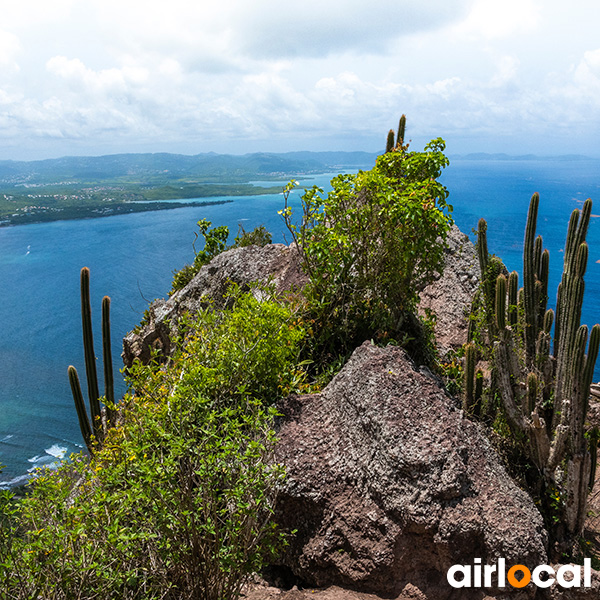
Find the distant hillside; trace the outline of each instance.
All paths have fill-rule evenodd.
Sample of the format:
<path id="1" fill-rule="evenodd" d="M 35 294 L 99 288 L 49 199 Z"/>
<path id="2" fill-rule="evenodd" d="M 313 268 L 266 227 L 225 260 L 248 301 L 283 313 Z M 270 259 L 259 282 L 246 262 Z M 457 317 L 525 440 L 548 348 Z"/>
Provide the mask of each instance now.
<path id="1" fill-rule="evenodd" d="M 174 181 L 204 183 L 242 183 L 257 179 L 281 178 L 326 172 L 336 169 L 353 168 L 371 168 L 377 155 L 364 152 L 291 152 L 283 154 L 259 153 L 240 155 L 200 154 L 194 156 L 164 153 L 148 154 L 123 154 L 94 157 L 70 157 L 26 162 L 5 160 L 0 162 L 0 185 L 4 188 L 17 185 L 44 185 L 62 183 L 97 183 L 105 181 L 142 184 L 163 183 Z"/>

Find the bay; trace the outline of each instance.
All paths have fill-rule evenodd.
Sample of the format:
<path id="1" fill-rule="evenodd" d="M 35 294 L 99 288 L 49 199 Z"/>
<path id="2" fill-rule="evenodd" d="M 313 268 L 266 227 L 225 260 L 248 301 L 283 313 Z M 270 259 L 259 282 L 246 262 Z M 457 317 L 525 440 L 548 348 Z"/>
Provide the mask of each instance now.
<path id="1" fill-rule="evenodd" d="M 106 294 L 112 297 L 112 335 L 115 366 L 120 364 L 121 338 L 138 323 L 152 298 L 165 297 L 170 288 L 173 271 L 192 261 L 195 223 L 204 217 L 216 225 L 227 224 L 233 237 L 241 223 L 247 231 L 263 223 L 273 234 L 274 241 L 285 241 L 285 228 L 277 212 L 284 206 L 281 194 L 231 198 L 231 203 L 213 206 L 183 208 L 76 221 L 62 221 L 0 229 L 0 463 L 7 466 L 0 475 L 0 486 L 25 481 L 29 469 L 54 463 L 70 453 L 81 450 L 82 443 L 67 378 L 67 365 L 73 364 L 84 374 L 80 319 L 79 272 L 83 265 L 90 268 L 97 351 L 100 339 L 99 322 L 101 297 Z M 520 161 L 454 160 L 441 179 L 448 188 L 456 222 L 465 233 L 470 233 L 481 216 L 487 219 L 489 250 L 503 258 L 509 269 L 521 270 L 522 243 L 530 194 L 537 190 L 541 196 L 538 230 L 551 254 L 551 298 L 555 293 L 562 269 L 563 249 L 570 212 L 588 197 L 596 198 L 600 214 L 600 160 L 526 160 Z M 590 257 L 586 282 L 586 297 L 582 320 L 590 325 L 600 320 L 600 219 L 593 217 L 589 230 Z M 315 184 L 327 188 L 331 173 L 301 181 L 303 186 Z M 293 194 L 293 205 L 298 207 L 299 193 Z M 118 392 L 126 390 L 121 380 Z M 600 379 L 598 367 L 595 379 Z"/>

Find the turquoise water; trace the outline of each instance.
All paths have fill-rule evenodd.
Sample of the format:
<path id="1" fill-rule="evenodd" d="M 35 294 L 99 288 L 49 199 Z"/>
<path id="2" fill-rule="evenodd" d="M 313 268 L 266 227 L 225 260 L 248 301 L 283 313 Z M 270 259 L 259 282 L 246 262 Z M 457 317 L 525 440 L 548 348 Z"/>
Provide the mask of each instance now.
<path id="1" fill-rule="evenodd" d="M 281 194 L 231 198 L 233 202 L 223 205 L 185 208 L 85 220 L 59 222 L 0 229 L 0 463 L 7 466 L 0 476 L 0 482 L 21 482 L 30 468 L 51 463 L 80 448 L 82 443 L 67 378 L 67 366 L 72 363 L 83 373 L 83 356 L 80 327 L 79 272 L 82 266 L 90 267 L 96 342 L 100 342 L 99 321 L 101 297 L 107 293 L 112 299 L 112 325 L 113 353 L 117 364 L 121 338 L 139 322 L 150 300 L 167 295 L 173 271 L 192 261 L 195 224 L 201 217 L 228 226 L 234 235 L 240 222 L 248 230 L 262 223 L 274 234 L 274 241 L 284 241 L 284 225 L 276 212 L 283 207 Z M 456 161 L 445 172 L 443 179 L 451 194 L 456 223 L 468 234 L 482 215 L 488 220 L 489 250 L 503 257 L 509 268 L 520 270 L 524 227 L 529 199 L 534 190 L 541 194 L 539 229 L 551 254 L 551 289 L 555 290 L 562 267 L 562 249 L 570 212 L 589 196 L 598 200 L 596 212 L 600 215 L 600 161 L 560 162 L 528 161 Z M 600 320 L 600 221 L 593 217 L 589 232 L 590 256 L 587 279 L 587 295 L 583 319 L 588 325 Z M 301 182 L 326 186 L 332 174 Z"/>

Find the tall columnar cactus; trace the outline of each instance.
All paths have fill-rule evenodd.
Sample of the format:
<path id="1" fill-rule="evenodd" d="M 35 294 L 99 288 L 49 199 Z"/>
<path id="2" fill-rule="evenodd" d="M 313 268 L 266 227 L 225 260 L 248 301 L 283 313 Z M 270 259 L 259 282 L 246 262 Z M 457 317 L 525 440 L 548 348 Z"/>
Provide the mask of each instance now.
<path id="1" fill-rule="evenodd" d="M 110 306 L 111 300 L 109 296 L 104 296 L 102 300 L 102 334 L 103 356 L 105 391 L 107 422 L 108 426 L 114 424 L 115 414 L 114 379 L 113 372 L 110 327 Z"/>
<path id="2" fill-rule="evenodd" d="M 514 271 L 510 273 L 508 280 L 508 316 L 511 327 L 512 326 L 516 325 L 518 321 L 518 273 Z"/>
<path id="3" fill-rule="evenodd" d="M 386 153 L 397 149 L 401 150 L 405 149 L 404 142 L 405 138 L 406 122 L 406 115 L 402 114 L 400 118 L 399 123 L 398 130 L 396 134 L 393 129 L 389 130 L 386 141 Z"/>
<path id="4" fill-rule="evenodd" d="M 463 409 L 465 412 L 476 417 L 480 417 L 481 413 L 481 401 L 483 390 L 483 382 L 484 378 L 481 369 L 476 370 L 477 362 L 477 346 L 473 343 L 468 343 L 465 348 L 464 373 L 464 386 Z"/>
<path id="5" fill-rule="evenodd" d="M 500 397 L 507 423 L 517 440 L 527 440 L 523 449 L 540 474 L 540 490 L 560 488 L 564 499 L 558 521 L 562 530 L 555 532 L 555 538 L 563 550 L 571 545 L 582 530 L 592 462 L 584 427 L 592 378 L 600 342 L 600 325 L 593 326 L 588 346 L 588 328 L 580 324 L 588 250 L 585 240 L 591 212 L 591 200 L 585 202 L 581 213 L 574 211 L 570 221 L 565 250 L 563 274 L 558 290 L 556 320 L 553 310 L 546 310 L 550 254 L 544 249 L 541 236 L 535 237 L 539 198 L 537 192 L 531 199 L 526 229 L 523 258 L 523 287 L 518 293 L 518 275 L 512 272 L 507 281 L 502 274 L 495 281 L 494 319 L 488 315 L 488 337 L 493 346 L 492 361 L 492 396 Z M 483 267 L 487 260 L 486 224 L 479 223 L 479 256 Z M 553 349 L 551 353 L 551 331 L 554 322 L 555 328 Z M 484 276 L 483 285 L 489 285 Z"/>
<path id="6" fill-rule="evenodd" d="M 496 284 L 496 292 L 495 318 L 497 330 L 502 332 L 506 326 L 506 313 L 507 291 L 507 281 L 504 275 L 502 274 L 498 276 Z"/>
<path id="7" fill-rule="evenodd" d="M 401 148 L 404 144 L 406 127 L 406 115 L 402 114 L 399 121 L 398 132 L 397 130 L 396 146 Z"/>
<path id="8" fill-rule="evenodd" d="M 100 440 L 102 432 L 102 419 L 99 398 L 99 392 L 96 365 L 96 358 L 94 350 L 90 294 L 90 273 L 88 268 L 84 267 L 81 271 L 80 278 L 81 310 L 84 354 L 88 391 L 92 423 L 92 428 L 97 440 Z"/>
<path id="9" fill-rule="evenodd" d="M 80 429 L 87 448 L 90 453 L 93 451 L 92 430 L 89 422 L 77 371 L 75 367 L 71 365 L 68 368 L 69 381 L 76 408 L 76 411 L 78 416 Z"/>
<path id="10" fill-rule="evenodd" d="M 386 145 L 386 153 L 390 152 L 394 149 L 395 145 L 395 135 L 393 129 L 390 129 L 387 136 Z"/>
<path id="11" fill-rule="evenodd" d="M 523 280 L 525 319 L 525 331 L 526 357 L 529 365 L 535 353 L 535 344 L 537 337 L 537 329 L 538 325 L 536 284 L 537 278 L 537 266 L 535 258 L 535 235 L 539 202 L 539 194 L 535 193 L 531 198 L 525 236 L 523 259 Z M 539 244 L 540 250 L 542 244 Z"/>
<path id="12" fill-rule="evenodd" d="M 83 342 L 91 421 L 90 425 L 76 368 L 72 365 L 68 367 L 69 380 L 83 438 L 91 454 L 95 442 L 102 443 L 105 435 L 105 428 L 114 424 L 114 383 L 112 361 L 110 330 L 110 297 L 104 296 L 102 303 L 102 333 L 106 407 L 106 419 L 104 424 L 101 410 L 93 338 L 89 280 L 90 276 L 88 267 L 84 267 L 81 271 L 80 281 Z"/>
<path id="13" fill-rule="evenodd" d="M 487 233 L 487 222 L 482 218 L 478 221 L 477 242 L 478 255 L 481 273 L 483 278 L 487 270 L 489 253 L 488 254 Z"/>
<path id="14" fill-rule="evenodd" d="M 472 343 L 468 343 L 465 349 L 464 383 L 464 391 L 463 410 L 468 413 L 472 413 L 475 400 L 475 379 L 476 355 L 477 351 L 475 345 Z"/>
<path id="15" fill-rule="evenodd" d="M 488 337 L 490 340 L 496 335 L 497 331 L 494 308 L 496 300 L 496 294 L 495 290 L 497 273 L 504 268 L 500 260 L 495 257 L 490 257 L 488 252 L 487 235 L 487 224 L 484 218 L 478 221 L 477 244 L 478 256 L 482 280 L 483 301 L 487 321 Z"/>

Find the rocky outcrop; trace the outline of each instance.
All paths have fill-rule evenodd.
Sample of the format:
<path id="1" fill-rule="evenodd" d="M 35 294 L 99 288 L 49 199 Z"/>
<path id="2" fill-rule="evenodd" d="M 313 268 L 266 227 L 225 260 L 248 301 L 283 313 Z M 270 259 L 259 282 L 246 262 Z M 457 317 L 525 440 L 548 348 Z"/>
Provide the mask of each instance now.
<path id="1" fill-rule="evenodd" d="M 446 249 L 444 274 L 421 291 L 419 310 L 421 314 L 425 314 L 425 309 L 430 309 L 436 316 L 435 336 L 438 347 L 443 356 L 451 350 L 461 347 L 466 342 L 468 322 L 467 316 L 469 311 L 472 299 L 477 289 L 481 275 L 475 246 L 463 232 L 454 224 L 449 234 Z"/>
<path id="2" fill-rule="evenodd" d="M 278 408 L 284 416 L 279 426 L 276 459 L 286 465 L 288 476 L 280 499 L 277 518 L 287 528 L 297 530 L 283 563 L 310 586 L 340 585 L 361 591 L 397 595 L 410 584 L 436 600 L 455 598 L 482 598 L 485 594 L 463 590 L 459 597 L 446 581 L 446 570 L 455 563 L 472 564 L 473 558 L 482 558 L 484 563 L 502 557 L 510 564 L 520 563 L 533 567 L 546 562 L 546 535 L 540 515 L 529 496 L 513 483 L 478 425 L 468 420 L 433 380 L 415 370 L 401 349 L 393 347 L 379 348 L 367 342 L 356 350 L 347 364 L 320 394 L 288 397 Z M 532 597 L 535 589 L 518 592 L 523 597 Z"/>
<path id="3" fill-rule="evenodd" d="M 279 500 L 277 521 L 285 527 L 297 530 L 279 569 L 307 586 L 336 586 L 310 596 L 331 600 L 371 600 L 378 594 L 403 600 L 463 600 L 506 597 L 507 590 L 453 590 L 446 581 L 446 570 L 455 563 L 468 564 L 480 557 L 485 564 L 502 556 L 509 564 L 520 563 L 532 567 L 546 562 L 546 537 L 541 518 L 530 497 L 512 482 L 478 424 L 471 422 L 425 371 L 417 371 L 398 347 L 377 348 L 367 343 L 357 349 L 348 363 L 321 394 L 290 397 L 280 403 L 279 437 L 275 458 L 286 465 L 288 476 Z M 209 305 L 223 308 L 225 292 L 232 281 L 248 291 L 254 282 L 272 283 L 278 293 L 302 287 L 306 282 L 296 249 L 275 243 L 262 248 L 250 246 L 225 252 L 206 265 L 183 290 L 150 306 L 148 322 L 124 339 L 124 362 L 128 367 L 136 358 L 147 362 L 154 348 L 168 356 L 181 316 Z M 444 275 L 421 292 L 421 307 L 431 308 L 437 315 L 436 334 L 442 353 L 466 341 L 466 312 L 480 278 L 474 245 L 455 227 L 450 234 Z M 598 598 L 598 576 L 595 572 L 593 590 L 549 590 L 540 596 L 557 600 Z M 265 587 L 248 592 L 248 598 L 263 599 L 279 596 L 279 589 Z M 308 600 L 308 593 L 294 589 L 280 596 L 292 600 Z M 532 598 L 536 591 L 529 586 L 509 598 Z"/>
<path id="4" fill-rule="evenodd" d="M 124 339 L 123 361 L 128 368 L 136 358 L 145 363 L 149 361 L 153 350 L 159 350 L 163 356 L 168 356 L 172 349 L 172 340 L 177 334 L 177 325 L 184 312 L 192 314 L 212 302 L 217 308 L 223 306 L 223 298 L 230 283 L 236 283 L 247 291 L 253 283 L 273 283 L 278 293 L 303 287 L 308 280 L 302 270 L 299 254 L 295 247 L 281 244 L 270 244 L 263 247 L 251 246 L 230 250 L 219 255 L 201 269 L 186 287 L 172 295 L 168 300 L 156 300 L 150 305 L 146 322 L 137 330 L 128 334 Z M 466 312 L 479 281 L 479 269 L 473 243 L 454 225 L 448 237 L 444 274 L 422 291 L 420 309 L 423 315 L 426 308 L 431 309 L 437 316 L 436 337 L 442 354 L 466 342 L 467 323 Z"/>
<path id="5" fill-rule="evenodd" d="M 168 356 L 173 349 L 172 340 L 177 337 L 179 320 L 184 313 L 193 314 L 210 303 L 218 308 L 223 307 L 223 299 L 230 284 L 236 283 L 245 291 L 251 289 L 251 284 L 272 284 L 278 293 L 303 287 L 307 280 L 301 268 L 299 255 L 295 247 L 282 244 L 270 244 L 263 247 L 249 246 L 230 250 L 219 255 L 201 269 L 198 273 L 185 287 L 174 294 L 167 300 L 156 300 L 149 307 L 147 321 L 136 331 L 130 332 L 124 339 L 123 361 L 127 368 L 137 359 L 145 363 L 149 361 L 153 350 L 158 350 L 164 356 Z"/>

